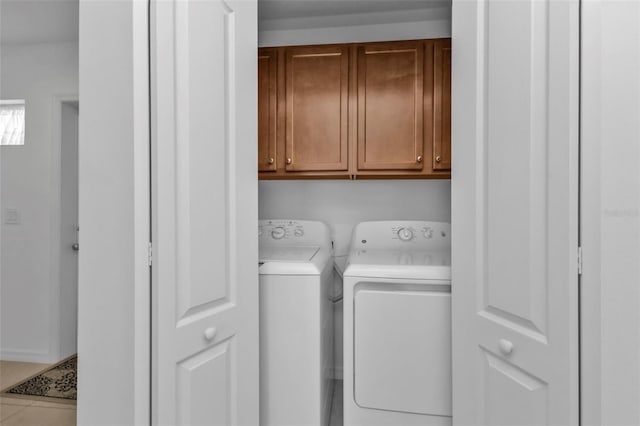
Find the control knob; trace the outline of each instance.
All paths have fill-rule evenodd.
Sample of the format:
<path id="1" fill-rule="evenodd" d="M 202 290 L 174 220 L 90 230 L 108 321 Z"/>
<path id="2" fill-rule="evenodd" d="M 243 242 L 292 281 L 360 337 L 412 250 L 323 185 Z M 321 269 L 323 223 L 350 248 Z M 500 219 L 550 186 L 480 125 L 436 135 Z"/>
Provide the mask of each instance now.
<path id="1" fill-rule="evenodd" d="M 398 230 L 397 234 L 400 240 L 405 241 L 410 241 L 413 237 L 413 232 L 411 229 L 402 227 Z"/>
<path id="2" fill-rule="evenodd" d="M 424 237 L 425 238 L 429 239 L 433 237 L 433 229 L 429 227 L 426 227 L 422 229 Z"/>
<path id="3" fill-rule="evenodd" d="M 271 232 L 271 235 L 273 239 L 281 239 L 285 237 L 286 233 L 284 227 L 279 226 L 274 228 L 273 228 Z"/>
<path id="4" fill-rule="evenodd" d="M 297 237 L 302 237 L 304 234 L 304 230 L 301 228 L 296 228 L 294 232 L 294 235 Z"/>

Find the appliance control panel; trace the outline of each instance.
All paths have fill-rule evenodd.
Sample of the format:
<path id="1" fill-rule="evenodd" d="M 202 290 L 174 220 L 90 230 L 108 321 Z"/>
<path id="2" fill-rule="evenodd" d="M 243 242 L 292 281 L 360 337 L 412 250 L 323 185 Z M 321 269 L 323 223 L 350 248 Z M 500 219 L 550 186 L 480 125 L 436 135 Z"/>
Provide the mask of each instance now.
<path id="1" fill-rule="evenodd" d="M 260 244 L 267 245 L 284 245 L 288 246 L 293 245 L 322 245 L 331 243 L 330 233 L 327 225 L 321 222 L 313 221 L 291 220 L 260 220 L 258 232 Z"/>
<path id="2" fill-rule="evenodd" d="M 375 222 L 362 222 L 355 227 L 352 236 L 351 249 L 406 249 L 427 251 L 432 250 L 441 250 L 450 248 L 451 242 L 451 227 L 449 223 L 443 222 L 419 221 L 377 221 Z"/>

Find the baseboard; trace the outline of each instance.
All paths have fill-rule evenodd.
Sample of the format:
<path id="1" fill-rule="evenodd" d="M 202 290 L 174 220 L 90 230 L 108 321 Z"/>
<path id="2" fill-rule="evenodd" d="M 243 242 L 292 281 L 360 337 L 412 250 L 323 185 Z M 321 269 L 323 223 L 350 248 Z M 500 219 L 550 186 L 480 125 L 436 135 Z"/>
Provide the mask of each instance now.
<path id="1" fill-rule="evenodd" d="M 4 349 L 0 351 L 0 360 L 5 361 L 29 362 L 34 363 L 39 363 L 48 364 L 52 363 L 56 361 L 49 352 L 28 351 L 22 350 Z"/>

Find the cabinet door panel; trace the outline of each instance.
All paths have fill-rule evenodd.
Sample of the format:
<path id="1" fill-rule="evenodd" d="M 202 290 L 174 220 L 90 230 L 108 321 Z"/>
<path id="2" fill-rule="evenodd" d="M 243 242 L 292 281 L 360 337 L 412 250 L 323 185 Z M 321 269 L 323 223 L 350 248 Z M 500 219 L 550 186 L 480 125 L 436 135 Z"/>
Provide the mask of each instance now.
<path id="1" fill-rule="evenodd" d="M 348 46 L 338 46 L 293 48 L 286 51 L 286 171 L 330 171 L 347 170 L 348 161 Z"/>
<path id="2" fill-rule="evenodd" d="M 433 111 L 434 115 L 433 132 L 433 170 L 451 170 L 451 39 L 446 40 L 436 40 L 434 48 L 434 98 Z"/>
<path id="3" fill-rule="evenodd" d="M 423 47 L 421 42 L 409 42 L 405 43 L 380 43 L 358 46 L 358 170 L 421 170 L 423 165 Z"/>
<path id="4" fill-rule="evenodd" d="M 261 172 L 267 172 L 276 171 L 276 163 L 277 149 L 276 145 L 277 117 L 277 81 L 276 68 L 277 62 L 276 49 L 260 49 L 258 57 L 258 170 Z"/>

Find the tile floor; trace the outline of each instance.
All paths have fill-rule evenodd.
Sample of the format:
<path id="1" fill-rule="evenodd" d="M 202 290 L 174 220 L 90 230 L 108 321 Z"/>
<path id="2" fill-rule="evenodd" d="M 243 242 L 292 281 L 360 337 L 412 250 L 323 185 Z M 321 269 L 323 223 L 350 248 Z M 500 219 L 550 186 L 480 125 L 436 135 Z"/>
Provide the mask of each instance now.
<path id="1" fill-rule="evenodd" d="M 0 426 L 76 426 L 76 406 L 69 404 L 26 399 L 0 396 Z M 24 379 L 33 375 L 46 368 L 48 364 L 41 364 L 5 361 L 0 361 L 0 391 Z"/>
<path id="2" fill-rule="evenodd" d="M 76 409 L 75 405 L 26 399 L 0 396 L 0 426 L 76 426 Z M 45 369 L 48 364 L 40 364 L 4 361 L 0 361 L 0 390 L 12 385 Z M 343 380 L 334 380 L 332 407 L 329 426 L 343 426 Z"/>

